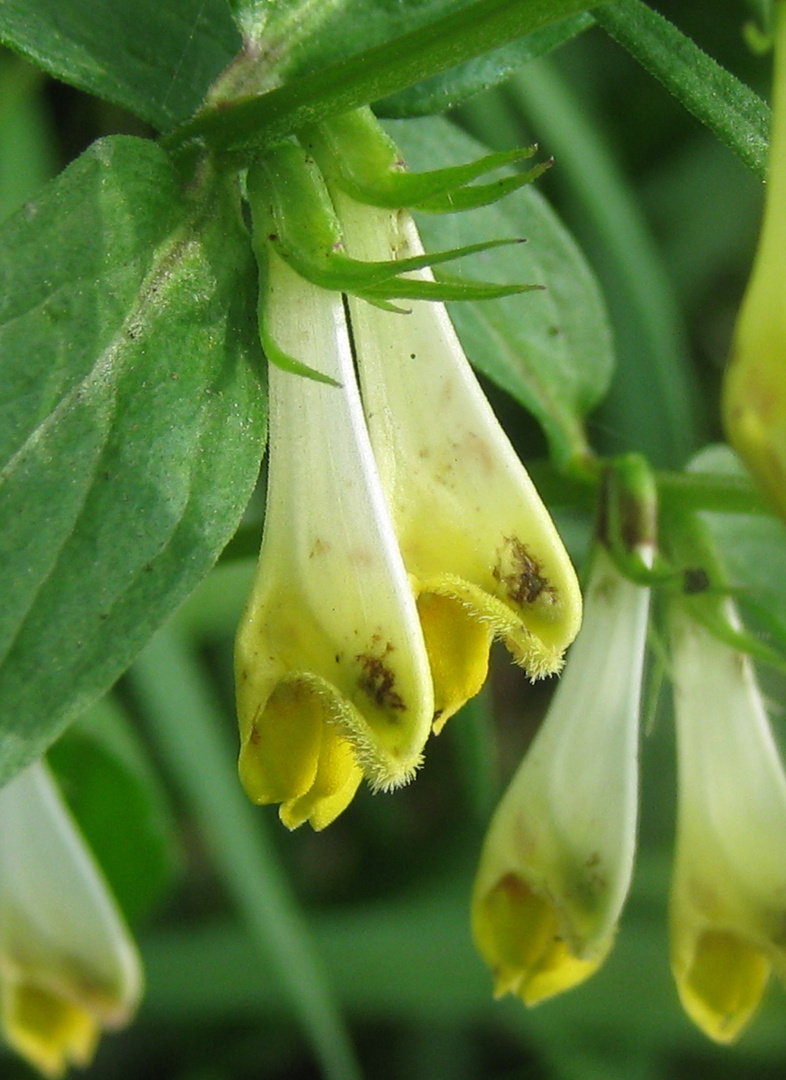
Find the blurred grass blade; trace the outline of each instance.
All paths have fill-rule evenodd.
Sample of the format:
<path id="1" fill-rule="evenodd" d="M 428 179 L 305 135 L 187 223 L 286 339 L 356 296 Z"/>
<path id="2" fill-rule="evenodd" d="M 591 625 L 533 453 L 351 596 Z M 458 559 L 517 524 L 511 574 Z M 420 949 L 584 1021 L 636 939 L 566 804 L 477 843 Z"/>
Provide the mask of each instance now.
<path id="1" fill-rule="evenodd" d="M 769 122 L 769 108 L 758 95 L 710 57 L 671 23 L 640 0 L 617 0 L 600 6 L 593 11 L 596 21 L 646 69 L 656 78 L 699 120 L 704 124 L 763 180 L 766 172 Z"/>
<path id="2" fill-rule="evenodd" d="M 254 810 L 241 789 L 229 740 L 225 738 L 226 717 L 215 699 L 183 634 L 170 625 L 161 630 L 142 654 L 129 675 L 169 768 L 186 798 L 210 849 L 216 866 L 260 953 L 273 963 L 321 1063 L 326 1080 L 360 1080 L 361 1073 L 332 992 L 314 954 L 309 936 L 271 843 L 264 830 L 263 811 Z"/>

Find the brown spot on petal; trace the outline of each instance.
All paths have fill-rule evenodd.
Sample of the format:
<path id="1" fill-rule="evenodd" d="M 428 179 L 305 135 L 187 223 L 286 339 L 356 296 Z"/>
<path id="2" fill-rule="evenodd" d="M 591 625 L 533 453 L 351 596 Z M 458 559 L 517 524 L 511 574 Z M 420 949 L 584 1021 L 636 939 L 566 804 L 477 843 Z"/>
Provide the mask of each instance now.
<path id="1" fill-rule="evenodd" d="M 553 596 L 554 590 L 547 578 L 543 574 L 540 564 L 529 552 L 525 545 L 517 537 L 506 537 L 496 565 L 492 571 L 492 575 L 504 588 L 509 599 L 519 606 L 525 603 L 532 604 L 545 592 Z"/>
<path id="2" fill-rule="evenodd" d="M 331 545 L 326 541 L 318 537 L 314 541 L 309 552 L 309 558 L 325 554 L 330 550 Z"/>
<path id="3" fill-rule="evenodd" d="M 393 649 L 392 644 L 388 643 L 382 655 L 378 656 L 369 653 L 356 655 L 356 660 L 360 663 L 362 671 L 358 681 L 359 688 L 381 709 L 402 711 L 406 709 L 405 703 L 395 689 L 395 676 L 392 670 L 385 664 L 385 659 Z"/>

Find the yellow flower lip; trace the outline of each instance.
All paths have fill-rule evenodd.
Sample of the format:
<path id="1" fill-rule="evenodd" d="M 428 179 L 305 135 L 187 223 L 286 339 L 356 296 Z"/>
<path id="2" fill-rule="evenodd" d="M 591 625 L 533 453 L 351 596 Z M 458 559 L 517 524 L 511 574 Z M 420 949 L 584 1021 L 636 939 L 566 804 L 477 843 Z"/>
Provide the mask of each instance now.
<path id="1" fill-rule="evenodd" d="M 691 963 L 684 973 L 678 968 L 678 991 L 684 1009 L 697 1026 L 718 1043 L 729 1043 L 735 1040 L 753 1016 L 763 995 L 770 973 L 770 962 L 760 948 L 746 941 L 733 931 L 720 929 L 709 929 L 696 936 Z"/>
<path id="2" fill-rule="evenodd" d="M 595 551 L 585 605 L 585 618 L 542 726 L 498 807 L 486 838 L 473 891 L 472 918 L 476 945 L 494 973 L 497 994 L 513 992 L 530 1005 L 576 985 L 597 970 L 609 952 L 632 875 L 638 799 L 638 714 L 650 590 L 623 578 L 601 545 Z"/>
<path id="3" fill-rule="evenodd" d="M 62 1077 L 69 1064 L 86 1066 L 92 1059 L 102 1028 L 119 1028 L 130 1021 L 142 992 L 143 978 L 139 956 L 103 879 L 66 808 L 44 763 L 39 761 L 19 774 L 0 792 L 0 1000 L 2 1028 L 8 1043 L 47 1077 Z"/>
<path id="4" fill-rule="evenodd" d="M 678 754 L 678 807 L 677 844 L 671 902 L 671 964 L 680 997 L 688 1015 L 710 1037 L 723 1044 L 736 1038 L 756 1011 L 772 969 L 784 971 L 786 912 L 786 780 L 749 658 L 715 637 L 677 604 L 672 614 L 672 650 Z M 724 614 L 732 628 L 740 628 L 734 605 L 727 601 Z"/>
<path id="5" fill-rule="evenodd" d="M 494 995 L 498 998 L 514 992 L 528 1007 L 537 1004 L 582 982 L 601 965 L 612 944 L 612 937 L 601 943 L 594 943 L 591 956 L 577 956 L 566 941 L 557 908 L 553 898 L 538 893 L 524 880 L 512 872 L 502 876 L 489 893 L 479 898 L 473 906 L 473 932 L 478 949 L 491 966 L 494 977 Z"/>

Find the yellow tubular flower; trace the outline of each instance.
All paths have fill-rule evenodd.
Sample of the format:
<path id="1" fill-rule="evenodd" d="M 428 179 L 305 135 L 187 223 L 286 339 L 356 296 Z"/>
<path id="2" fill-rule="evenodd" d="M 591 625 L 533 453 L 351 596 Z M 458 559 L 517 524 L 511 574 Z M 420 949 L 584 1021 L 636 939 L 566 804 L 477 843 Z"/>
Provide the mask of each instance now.
<path id="1" fill-rule="evenodd" d="M 319 370 L 342 385 L 328 385 L 269 365 L 270 433 L 267 518 L 256 580 L 237 635 L 236 680 L 241 738 L 240 775 L 250 798 L 257 803 L 279 802 L 281 820 L 292 829 L 307 820 L 320 830 L 347 808 L 364 774 L 375 788 L 392 788 L 409 780 L 419 763 L 434 711 L 428 660 L 411 588 L 401 558 L 376 469 L 359 398 L 341 296 L 306 282 L 271 252 L 267 275 L 266 329 L 281 351 Z"/>
<path id="2" fill-rule="evenodd" d="M 372 442 L 406 568 L 413 579 L 434 681 L 435 730 L 484 684 L 491 638 L 500 637 L 533 679 L 555 672 L 580 623 L 581 601 L 574 571 L 549 515 L 493 413 L 471 369 L 442 302 L 408 301 L 405 312 L 385 310 L 352 296 L 349 301 L 364 404 Z M 414 223 L 407 211 L 386 211 L 357 203 L 339 191 L 332 192 L 350 256 L 368 260 L 407 258 L 423 251 Z M 420 271 L 412 276 L 430 280 L 430 271 Z"/>
<path id="3" fill-rule="evenodd" d="M 773 116 L 764 218 L 756 257 L 737 323 L 723 390 L 723 417 L 727 436 L 781 515 L 786 517 L 786 274 L 784 270 L 784 252 L 786 248 L 786 16 L 783 0 L 775 3 L 776 29 Z"/>
<path id="4" fill-rule="evenodd" d="M 683 1006 L 693 1021 L 710 1037 L 722 1043 L 733 1041 L 757 1009 L 772 966 L 783 971 L 786 954 L 786 781 L 749 658 L 716 638 L 678 606 L 673 614 L 673 671 L 678 745 L 679 791 L 676 859 L 671 902 L 672 967 Z M 733 627 L 740 626 L 731 601 L 725 614 Z"/>
<path id="5" fill-rule="evenodd" d="M 650 591 L 621 576 L 603 546 L 597 548 L 587 591 L 584 621 L 545 719 L 495 813 L 485 842 L 473 892 L 472 918 L 475 943 L 494 974 L 496 996 L 512 991 L 529 1006 L 580 983 L 597 969 L 609 952 L 631 878 L 635 845 L 638 775 L 638 714 Z M 639 551 L 649 562 L 652 548 Z"/>
<path id="6" fill-rule="evenodd" d="M 134 945 L 111 896 L 45 765 L 40 761 L 20 773 L 0 791 L 0 986 L 2 1031 L 9 1044 L 46 1077 L 60 1078 L 70 1064 L 85 1066 L 91 1061 L 102 1028 L 117 1028 L 130 1022 L 141 995 L 143 982 L 140 962 Z"/>

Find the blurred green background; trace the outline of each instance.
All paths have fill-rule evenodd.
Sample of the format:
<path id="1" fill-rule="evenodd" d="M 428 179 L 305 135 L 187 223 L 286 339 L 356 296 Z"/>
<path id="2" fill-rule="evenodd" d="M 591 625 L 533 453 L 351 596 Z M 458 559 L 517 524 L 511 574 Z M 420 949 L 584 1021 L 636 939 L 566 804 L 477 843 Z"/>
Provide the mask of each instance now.
<path id="1" fill-rule="evenodd" d="M 602 971 L 577 990 L 528 1012 L 516 1000 L 492 1001 L 491 979 L 470 941 L 468 903 L 474 867 L 489 815 L 548 703 L 550 686 L 532 687 L 500 651 L 489 686 L 429 747 L 427 762 L 415 784 L 392 795 L 360 794 L 346 813 L 323 834 L 283 831 L 273 808 L 251 809 L 236 786 L 231 664 L 232 637 L 253 568 L 251 560 L 226 558 L 105 701 L 54 749 L 51 761 L 138 935 L 147 970 L 148 993 L 135 1026 L 103 1040 L 89 1077 L 171 1080 L 304 1080 L 325 1075 L 383 1080 L 670 1080 L 731 1077 L 758 1080 L 786 1075 L 786 1001 L 780 986 L 771 986 L 765 1006 L 737 1047 L 722 1050 L 709 1044 L 682 1015 L 669 971 L 666 922 L 674 811 L 673 743 L 667 690 L 651 672 L 643 749 L 641 848 L 633 889 L 612 955 Z M 658 466 L 679 467 L 696 448 L 720 437 L 717 416 L 719 379 L 756 239 L 761 202 L 761 183 L 597 27 L 459 110 L 454 121 L 497 149 L 536 140 L 556 164 L 539 183 L 582 245 L 603 286 L 614 327 L 619 365 L 611 396 L 589 421 L 592 444 L 600 451 L 643 450 Z M 100 134 L 150 134 L 136 118 L 41 75 L 7 52 L 0 55 L 0 217 L 7 216 Z M 662 0 L 656 6 L 732 72 L 766 96 L 771 62 L 750 52 L 743 39 L 744 5 Z M 489 392 L 514 441 L 528 459 L 544 453 L 543 436 L 518 407 L 491 387 Z M 571 551 L 580 563 L 590 522 L 555 505 Z M 26 1066 L 4 1055 L 0 1073 L 11 1080 L 31 1075 Z M 246 517 L 249 531 L 261 523 L 261 496 Z"/>

